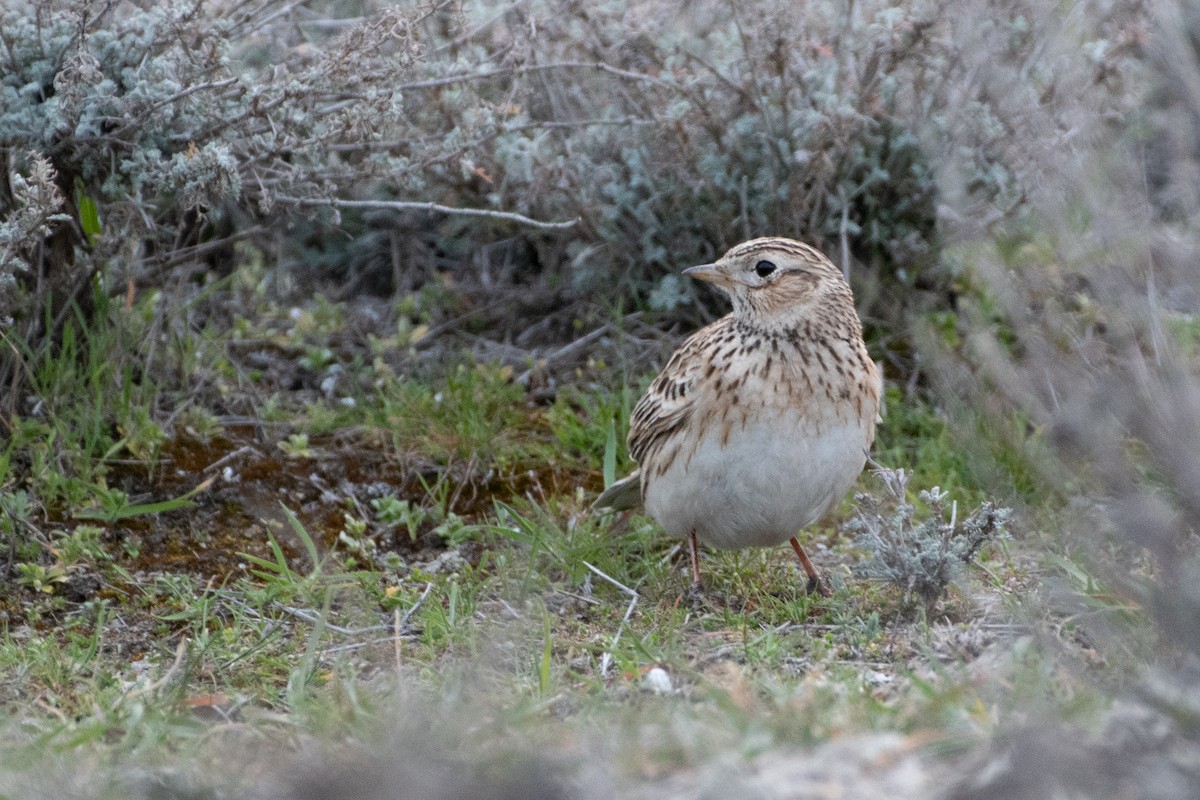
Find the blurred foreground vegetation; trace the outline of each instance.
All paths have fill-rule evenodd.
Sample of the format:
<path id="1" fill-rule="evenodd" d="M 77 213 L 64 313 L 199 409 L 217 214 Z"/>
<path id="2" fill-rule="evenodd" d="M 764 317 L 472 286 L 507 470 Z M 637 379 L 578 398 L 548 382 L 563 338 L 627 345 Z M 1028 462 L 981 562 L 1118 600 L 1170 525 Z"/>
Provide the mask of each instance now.
<path id="1" fill-rule="evenodd" d="M 706 791 L 781 798 L 837 785 L 847 797 L 1189 797 L 1200 779 L 1200 710 L 1192 694 L 1200 656 L 1199 468 L 1200 13 L 1191 7 L 1094 0 L 1061 9 L 1023 2 L 815 2 L 567 3 L 14 0 L 0 9 L 0 691 L 0 796 L 694 796 Z M 860 493 L 808 536 L 837 589 L 831 599 L 805 597 L 788 552 L 705 553 L 710 596 L 693 606 L 679 549 L 649 519 L 600 516 L 588 508 L 596 492 L 629 467 L 622 442 L 631 405 L 677 341 L 725 307 L 677 272 L 764 233 L 810 240 L 847 271 L 887 384 L 886 413 Z"/>

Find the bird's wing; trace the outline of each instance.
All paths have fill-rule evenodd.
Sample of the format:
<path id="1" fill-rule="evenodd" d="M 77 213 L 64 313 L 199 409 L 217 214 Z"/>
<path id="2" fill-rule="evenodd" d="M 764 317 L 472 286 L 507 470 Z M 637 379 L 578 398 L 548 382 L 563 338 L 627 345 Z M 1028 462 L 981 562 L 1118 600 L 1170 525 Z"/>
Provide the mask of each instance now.
<path id="1" fill-rule="evenodd" d="M 674 432 L 687 423 L 695 409 L 699 383 L 704 380 L 707 360 L 701 356 L 702 345 L 710 332 L 710 326 L 689 338 L 673 355 L 665 367 L 636 405 L 632 413 L 627 443 L 630 456 L 644 466 L 643 458 Z"/>

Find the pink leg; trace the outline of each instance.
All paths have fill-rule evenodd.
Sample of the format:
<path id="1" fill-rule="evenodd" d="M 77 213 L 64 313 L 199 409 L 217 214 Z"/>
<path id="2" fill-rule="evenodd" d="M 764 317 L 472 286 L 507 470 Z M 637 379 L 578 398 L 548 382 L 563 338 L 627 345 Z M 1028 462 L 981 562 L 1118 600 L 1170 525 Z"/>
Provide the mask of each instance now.
<path id="1" fill-rule="evenodd" d="M 689 550 L 692 578 L 692 591 L 700 591 L 701 585 L 698 552 L 698 541 L 694 530 L 689 532 L 688 539 Z"/>
<path id="2" fill-rule="evenodd" d="M 798 541 L 796 537 L 791 537 L 790 543 L 808 577 L 806 591 L 811 594 L 814 590 L 822 596 L 827 597 L 832 596 L 832 592 L 825 583 Z"/>

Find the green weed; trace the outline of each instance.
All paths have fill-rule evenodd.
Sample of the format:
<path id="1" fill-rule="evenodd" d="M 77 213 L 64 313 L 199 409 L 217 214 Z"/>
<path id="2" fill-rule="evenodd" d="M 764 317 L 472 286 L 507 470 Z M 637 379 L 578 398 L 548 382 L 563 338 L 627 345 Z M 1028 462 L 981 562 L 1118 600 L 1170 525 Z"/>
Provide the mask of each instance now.
<path id="1" fill-rule="evenodd" d="M 577 456 L 580 463 L 593 469 L 602 468 L 606 485 L 611 483 L 610 477 L 619 477 L 633 468 L 625 449 L 624 438 L 628 428 L 630 413 L 638 395 L 633 387 L 625 386 L 615 390 L 596 389 L 587 391 L 569 385 L 561 391 L 553 404 L 545 413 L 545 419 L 557 441 L 567 452 Z"/>
<path id="2" fill-rule="evenodd" d="M 516 435 L 527 427 L 524 423 L 523 389 L 511 382 L 508 371 L 489 365 L 463 365 L 450 371 L 445 378 L 432 384 L 410 380 L 391 381 L 379 390 L 379 408 L 371 415 L 373 423 L 388 434 L 397 452 L 420 452 L 436 459 L 441 463 L 464 462 L 505 467 L 531 451 L 525 439 Z"/>

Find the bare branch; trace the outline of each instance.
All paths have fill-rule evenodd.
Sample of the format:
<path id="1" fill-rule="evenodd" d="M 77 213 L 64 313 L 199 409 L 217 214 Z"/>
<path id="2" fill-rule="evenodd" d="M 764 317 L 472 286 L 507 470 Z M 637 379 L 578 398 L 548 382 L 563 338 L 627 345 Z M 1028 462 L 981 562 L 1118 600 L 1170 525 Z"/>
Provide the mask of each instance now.
<path id="1" fill-rule="evenodd" d="M 675 90 L 681 88 L 675 84 L 647 74 L 618 68 L 603 62 L 582 62 L 568 61 L 536 65 L 529 65 L 471 72 L 403 84 L 396 88 L 401 91 L 416 89 L 434 88 L 451 84 L 485 79 L 508 75 L 515 75 L 564 69 L 592 69 L 630 80 L 645 82 Z"/>
<path id="2" fill-rule="evenodd" d="M 614 323 L 607 323 L 545 356 L 539 359 L 543 367 L 568 356 L 586 347 L 598 339 L 614 330 Z M 518 384 L 526 384 L 529 380 L 533 373 L 533 369 L 528 369 L 513 380 Z M 625 316 L 621 322 L 628 322 L 641 317 L 641 312 L 634 312 Z"/>
<path id="3" fill-rule="evenodd" d="M 300 198 L 283 195 L 278 195 L 273 198 L 279 202 L 296 206 L 309 207 L 329 206 L 335 208 L 365 208 L 399 210 L 419 210 L 453 215 L 482 217 L 503 220 L 541 229 L 557 230 L 571 228 L 579 223 L 579 218 L 565 221 L 548 222 L 534 219 L 518 213 L 474 208 L 457 208 L 431 202 L 399 201 L 344 200 L 336 198 Z"/>

